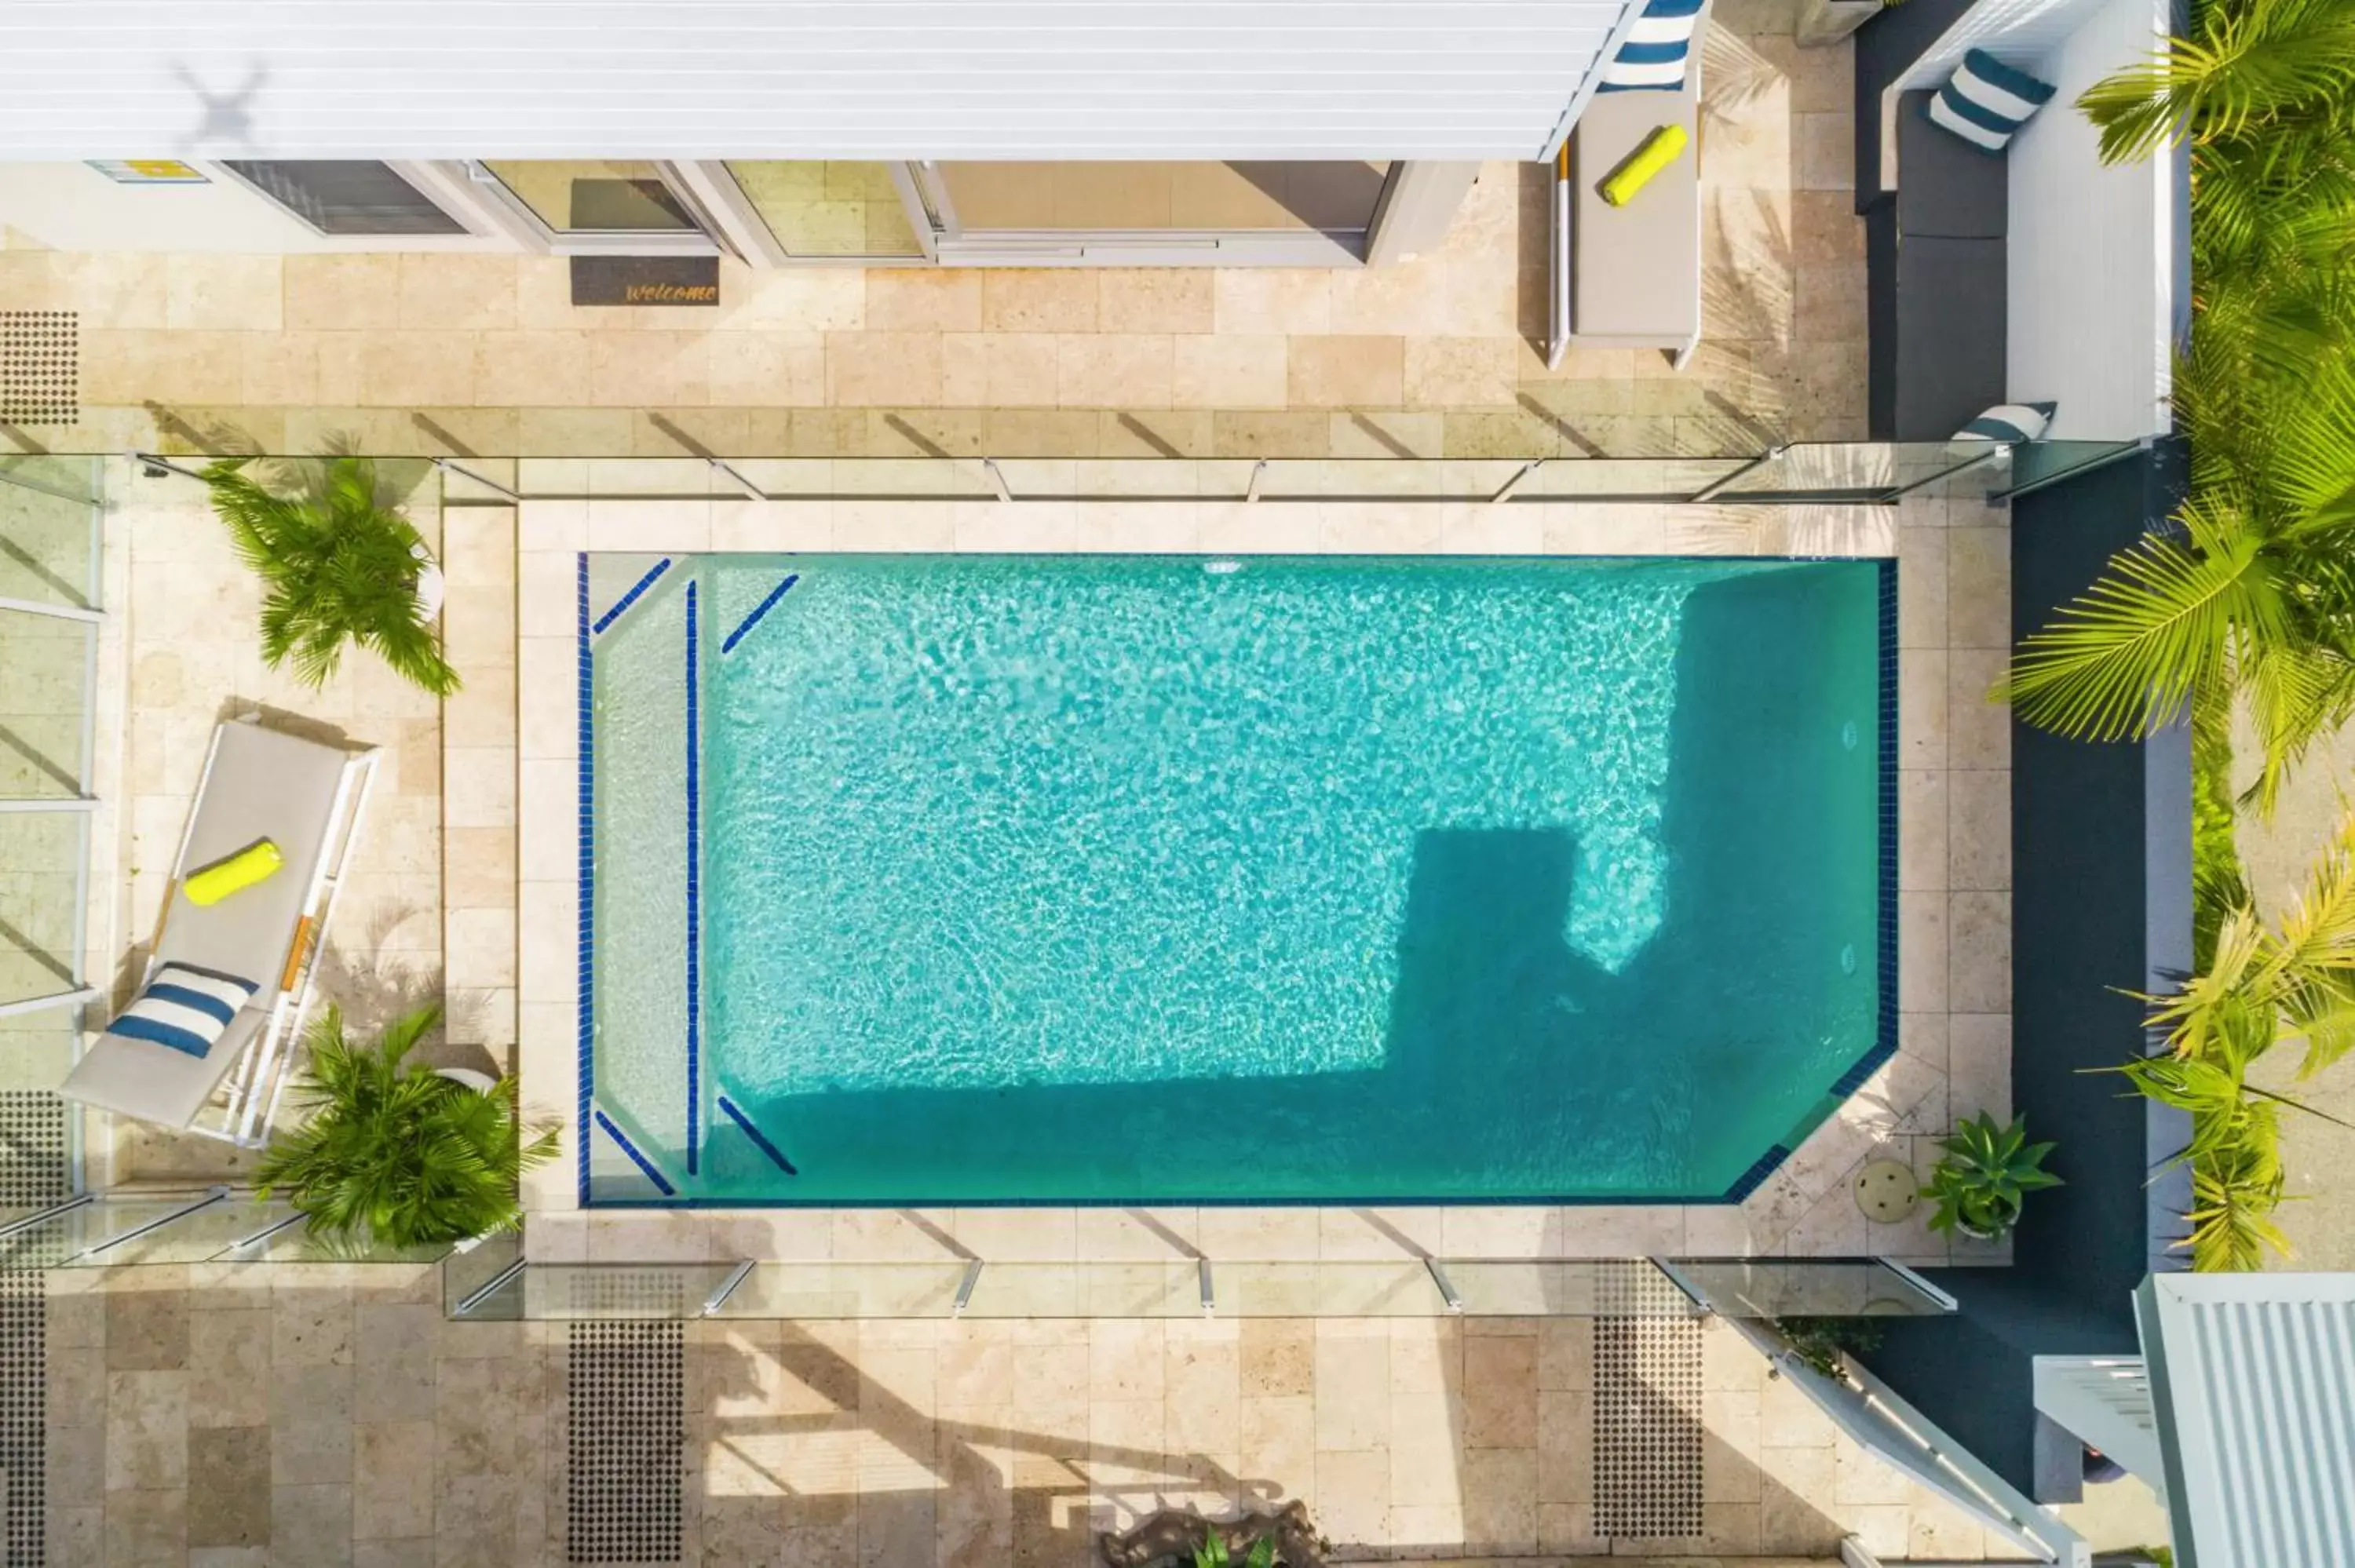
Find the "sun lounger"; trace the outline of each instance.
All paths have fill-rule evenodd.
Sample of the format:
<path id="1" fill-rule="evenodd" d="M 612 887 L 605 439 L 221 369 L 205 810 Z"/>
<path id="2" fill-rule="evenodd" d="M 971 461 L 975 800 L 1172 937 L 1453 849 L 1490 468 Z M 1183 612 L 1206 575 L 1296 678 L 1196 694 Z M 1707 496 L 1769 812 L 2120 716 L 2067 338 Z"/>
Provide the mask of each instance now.
<path id="1" fill-rule="evenodd" d="M 1556 167 L 1553 362 L 1559 364 L 1564 346 L 1663 348 L 1680 370 L 1694 353 L 1701 334 L 1700 132 L 1699 114 L 1702 52 L 1697 38 L 1679 90 L 1599 92 L 1587 104 Z M 1604 203 L 1597 188 L 1656 129 L 1679 125 L 1689 138 L 1689 151 L 1655 176 L 1626 206 Z"/>
<path id="2" fill-rule="evenodd" d="M 172 875 L 142 986 L 168 962 L 250 980 L 258 989 L 207 1053 L 197 1056 L 145 1040 L 100 1035 L 59 1089 L 64 1097 L 117 1115 L 254 1147 L 265 1141 L 311 1002 L 313 972 L 373 781 L 378 754 L 323 745 L 246 722 L 218 726 Z M 275 842 L 285 863 L 272 877 L 207 906 L 195 905 L 186 894 L 186 875 L 265 838 Z"/>

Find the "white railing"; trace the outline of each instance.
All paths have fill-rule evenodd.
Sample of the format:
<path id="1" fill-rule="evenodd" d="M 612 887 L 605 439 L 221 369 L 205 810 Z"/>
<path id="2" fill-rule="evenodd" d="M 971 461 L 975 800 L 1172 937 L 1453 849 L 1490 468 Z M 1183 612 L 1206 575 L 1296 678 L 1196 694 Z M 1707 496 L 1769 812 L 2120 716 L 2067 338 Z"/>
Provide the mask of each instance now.
<path id="1" fill-rule="evenodd" d="M 2033 1359 L 2034 1401 L 2038 1410 L 2144 1480 L 2163 1498 L 2165 1494 L 2164 1469 L 2157 1416 L 2147 1366 L 2140 1357 L 2079 1357 L 2039 1355 Z"/>

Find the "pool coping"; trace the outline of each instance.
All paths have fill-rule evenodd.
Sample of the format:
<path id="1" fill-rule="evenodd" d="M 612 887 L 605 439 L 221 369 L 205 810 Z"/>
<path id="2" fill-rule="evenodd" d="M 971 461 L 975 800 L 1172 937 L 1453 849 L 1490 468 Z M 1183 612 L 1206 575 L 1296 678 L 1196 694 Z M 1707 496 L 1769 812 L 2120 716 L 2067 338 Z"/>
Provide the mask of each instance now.
<path id="1" fill-rule="evenodd" d="M 523 962 L 520 1054 L 527 1088 L 550 1081 L 549 1028 L 559 1010 L 573 1043 L 562 1070 L 576 1090 L 561 1181 L 536 1171 L 526 1194 L 536 1223 L 583 1207 L 589 1108 L 581 1104 L 586 948 L 566 972 L 532 961 L 533 938 L 556 915 L 585 939 L 578 876 L 590 850 L 549 783 L 559 763 L 578 812 L 591 812 L 578 711 L 588 629 L 584 555 L 605 553 L 789 553 L 816 549 L 927 553 L 958 547 L 1009 553 L 1467 554 L 1899 558 L 1908 540 L 1947 526 L 1946 507 L 1668 508 L 1550 503 L 1523 507 L 1423 509 L 1424 527 L 1404 536 L 1380 504 L 1323 503 L 1253 508 L 1252 537 L 1209 539 L 1228 503 L 1180 508 L 1191 524 L 1173 527 L 1167 505 L 1136 509 L 1118 503 L 793 503 L 748 510 L 692 502 L 527 502 L 518 517 Z M 1423 1247 L 1445 1238 L 1455 1255 L 1533 1255 L 1585 1239 L 1625 1250 L 1861 1252 L 1860 1238 L 1833 1224 L 1820 1242 L 1793 1233 L 1846 1196 L 1831 1188 L 1876 1144 L 1945 1130 L 1945 1074 L 1923 1053 L 1907 1054 L 1897 984 L 1883 984 L 1880 1037 L 1840 1083 L 1856 1093 L 1795 1149 L 1764 1156 L 1731 1193 L 1689 1202 L 1539 1199 L 1276 1204 L 1222 1200 L 1167 1207 L 1117 1202 L 1039 1205 L 1011 1201 L 936 1209 L 914 1202 L 596 1202 L 598 1215 L 707 1215 L 722 1234 L 767 1215 L 814 1247 L 813 1217 L 925 1214 L 928 1238 L 962 1229 L 1005 1230 L 984 1216 L 1031 1217 L 1047 1235 L 1078 1230 L 1088 1213 L 1199 1216 L 1170 1232 L 1226 1231 L 1278 1217 L 1382 1213 L 1417 1218 L 1396 1228 Z M 1926 691 L 1899 624 L 1898 572 L 1882 568 L 1882 915 L 1900 927 L 1900 940 L 1881 943 L 1884 980 L 1893 978 L 1909 919 L 1897 863 L 1899 794 L 1888 766 Z M 577 664 L 571 702 L 538 677 L 559 646 Z M 1918 1262 L 1947 1263 L 1955 1249 L 1914 1236 L 1883 1251 Z M 1478 516 L 1459 535 L 1433 513 L 1512 511 L 1510 530 Z M 559 836 L 568 876 L 550 877 Z M 1304 1234 L 1295 1219 L 1284 1228 L 1296 1251 Z M 2000 512 L 1969 521 L 2001 524 Z"/>

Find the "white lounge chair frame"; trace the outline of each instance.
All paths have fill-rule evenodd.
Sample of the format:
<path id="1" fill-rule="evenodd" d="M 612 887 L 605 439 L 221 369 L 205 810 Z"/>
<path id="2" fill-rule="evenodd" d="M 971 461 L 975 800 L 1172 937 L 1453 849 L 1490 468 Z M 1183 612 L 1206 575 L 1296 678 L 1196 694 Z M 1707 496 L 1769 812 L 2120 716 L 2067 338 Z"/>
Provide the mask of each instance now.
<path id="1" fill-rule="evenodd" d="M 1589 101 L 1586 113 L 1612 121 L 1617 137 L 1604 154 L 1581 143 L 1576 126 L 1554 160 L 1550 190 L 1548 366 L 1558 369 L 1570 347 L 1655 348 L 1668 352 L 1673 369 L 1683 371 L 1698 348 L 1703 328 L 1702 195 L 1700 170 L 1704 138 L 1700 108 L 1704 48 L 1713 6 L 1704 5 L 1696 22 L 1684 84 L 1678 90 L 1614 93 Z M 1689 324 L 1669 329 L 1657 321 L 1629 321 L 1614 313 L 1621 302 L 1606 306 L 1582 291 L 1578 251 L 1582 228 L 1609 213 L 1591 189 L 1606 166 L 1635 147 L 1634 122 L 1679 122 L 1690 120 L 1691 154 L 1657 176 L 1652 202 L 1673 201 L 1691 228 L 1690 251 L 1646 252 L 1643 258 L 1658 275 L 1677 270 L 1675 292 L 1689 298 Z M 1626 241 L 1640 249 L 1646 237 L 1629 227 Z M 1598 100 L 1607 106 L 1600 114 L 1593 108 Z"/>
<path id="2" fill-rule="evenodd" d="M 295 1046 L 306 1028 L 315 991 L 315 969 L 366 813 L 381 758 L 372 748 L 356 753 L 345 766 L 330 820 L 326 847 L 314 873 L 266 1028 L 232 1074 L 219 1127 L 207 1128 L 201 1117 L 189 1129 L 249 1148 L 264 1143 L 292 1074 Z M 167 888 L 164 909 L 168 912 L 176 887 Z M 185 857 L 194 810 L 179 853 Z M 213 755 L 208 751 L 206 779 L 208 783 Z"/>
<path id="3" fill-rule="evenodd" d="M 372 747 L 350 753 L 338 779 L 323 845 L 304 892 L 283 966 L 277 976 L 261 978 L 277 988 L 267 1002 L 268 1017 L 227 1078 L 183 1129 L 249 1149 L 265 1143 L 293 1070 L 296 1044 L 307 1025 L 314 995 L 316 965 L 346 878 L 378 771 L 380 753 Z M 141 984 L 149 983 L 164 961 L 160 952 L 166 924 L 187 871 L 186 859 L 219 753 L 225 724 L 216 728 L 164 895 Z"/>

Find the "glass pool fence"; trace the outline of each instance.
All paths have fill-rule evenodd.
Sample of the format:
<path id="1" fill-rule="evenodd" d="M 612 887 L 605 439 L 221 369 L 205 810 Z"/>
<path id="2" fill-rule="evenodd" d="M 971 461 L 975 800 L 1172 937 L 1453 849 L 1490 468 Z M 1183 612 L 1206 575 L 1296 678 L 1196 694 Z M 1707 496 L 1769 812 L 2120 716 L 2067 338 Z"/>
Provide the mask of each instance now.
<path id="1" fill-rule="evenodd" d="M 179 1193 L 81 1195 L 39 1210 L 0 1211 L 0 1272 L 147 1266 L 439 1265 L 446 1315 L 472 1321 L 763 1319 L 1431 1318 L 1641 1318 L 1939 1315 L 1955 1310 L 1953 1298 L 1904 1266 L 1884 1259 L 1524 1259 L 1006 1261 L 954 1256 L 925 1261 L 528 1262 L 519 1231 L 448 1246 L 400 1249 L 331 1243 L 311 1235 L 292 1206 L 225 1185 Z"/>
<path id="2" fill-rule="evenodd" d="M 1199 503 L 1395 502 L 1404 503 L 1890 504 L 1914 493 L 2003 500 L 2141 451 L 2139 441 L 2054 440 L 2016 445 L 1983 442 L 1794 442 L 1732 455 L 1464 459 L 1159 458 L 1095 459 L 933 455 L 901 458 L 792 458 L 721 456 L 433 459 L 447 506 L 569 500 L 694 500 L 751 503 L 842 501 Z M 142 474 L 194 476 L 208 455 L 127 454 Z"/>
<path id="3" fill-rule="evenodd" d="M 1955 1310 L 1953 1298 L 1902 1266 L 1876 1258 L 1757 1262 L 1651 1259 L 1415 1259 L 1315 1262 L 1177 1259 L 1143 1262 L 1012 1262 L 949 1258 L 932 1262 L 527 1263 L 519 1255 L 496 1272 L 482 1258 L 453 1259 L 444 1305 L 450 1317 L 475 1320 L 914 1319 L 1428 1318 L 1646 1318 L 1939 1315 Z"/>

